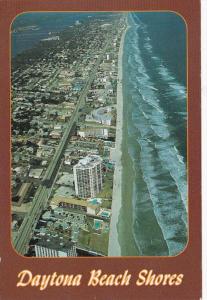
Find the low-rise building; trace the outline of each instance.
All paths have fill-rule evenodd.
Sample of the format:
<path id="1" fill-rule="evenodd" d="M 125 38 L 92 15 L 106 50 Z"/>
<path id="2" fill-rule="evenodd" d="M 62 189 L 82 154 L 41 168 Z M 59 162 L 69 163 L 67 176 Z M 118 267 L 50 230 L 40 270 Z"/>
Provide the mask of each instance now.
<path id="1" fill-rule="evenodd" d="M 76 247 L 75 243 L 72 242 L 62 236 L 55 236 L 55 237 L 51 234 L 47 233 L 49 234 L 39 236 L 37 244 L 35 244 L 35 255 L 38 257 L 62 257 L 77 256 Z"/>

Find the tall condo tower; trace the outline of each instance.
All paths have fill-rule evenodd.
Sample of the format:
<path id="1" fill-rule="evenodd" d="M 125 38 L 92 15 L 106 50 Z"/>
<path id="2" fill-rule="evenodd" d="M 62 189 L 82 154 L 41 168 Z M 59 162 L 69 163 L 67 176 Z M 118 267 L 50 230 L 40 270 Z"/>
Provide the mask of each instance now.
<path id="1" fill-rule="evenodd" d="M 102 159 L 100 156 L 96 155 L 90 155 L 80 160 L 73 168 L 76 195 L 83 198 L 95 197 L 101 190 L 103 185 L 102 170 Z"/>

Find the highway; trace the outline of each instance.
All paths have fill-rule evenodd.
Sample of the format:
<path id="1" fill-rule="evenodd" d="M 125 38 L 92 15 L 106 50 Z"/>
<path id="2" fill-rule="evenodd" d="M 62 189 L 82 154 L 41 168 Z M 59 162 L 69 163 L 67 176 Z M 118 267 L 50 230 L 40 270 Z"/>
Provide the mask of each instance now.
<path id="1" fill-rule="evenodd" d="M 97 60 L 91 73 L 89 78 L 80 94 L 79 99 L 74 112 L 65 130 L 61 140 L 51 161 L 47 169 L 44 177 L 41 184 L 38 188 L 35 194 L 34 198 L 32 202 L 31 209 L 25 217 L 14 240 L 13 241 L 13 245 L 17 252 L 23 255 L 27 252 L 29 242 L 32 237 L 32 235 L 37 223 L 42 212 L 48 205 L 48 200 L 52 190 L 60 165 L 62 156 L 69 140 L 72 130 L 78 119 L 79 113 L 79 109 L 84 105 L 85 99 L 93 81 L 97 73 L 98 68 L 103 59 L 106 50 L 109 44 L 109 41 L 103 49 Z"/>

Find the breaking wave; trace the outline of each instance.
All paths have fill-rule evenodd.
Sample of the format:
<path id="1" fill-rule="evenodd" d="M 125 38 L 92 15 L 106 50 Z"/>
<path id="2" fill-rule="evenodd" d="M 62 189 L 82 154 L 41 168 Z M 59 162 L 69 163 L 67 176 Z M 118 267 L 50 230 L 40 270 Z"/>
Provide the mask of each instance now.
<path id="1" fill-rule="evenodd" d="M 127 112 L 127 125 L 128 135 L 127 139 L 129 155 L 133 163 L 134 180 L 133 187 L 133 235 L 140 255 L 175 255 L 181 252 L 185 247 L 187 239 L 187 230 L 188 226 L 187 211 L 187 185 L 186 164 L 185 159 L 179 149 L 179 140 L 175 134 L 177 125 L 175 121 L 177 117 L 181 118 L 184 123 L 180 124 L 186 124 L 186 87 L 177 81 L 176 78 L 168 68 L 166 62 L 154 54 L 150 36 L 148 35 L 147 28 L 136 16 L 131 14 L 129 18 L 129 22 L 131 26 L 127 34 L 126 39 L 124 55 L 124 72 L 129 75 L 125 77 L 125 99 Z M 146 66 L 150 65 L 150 69 Z"/>

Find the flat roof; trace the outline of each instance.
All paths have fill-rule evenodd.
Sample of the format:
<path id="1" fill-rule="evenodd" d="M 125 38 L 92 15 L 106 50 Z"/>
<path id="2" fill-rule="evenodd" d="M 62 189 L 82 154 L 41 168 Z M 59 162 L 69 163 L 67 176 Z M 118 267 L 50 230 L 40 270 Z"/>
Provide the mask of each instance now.
<path id="1" fill-rule="evenodd" d="M 73 198 L 66 197 L 62 196 L 57 196 L 53 197 L 53 198 L 51 202 L 51 205 L 57 205 L 57 206 L 62 202 L 69 204 L 78 205 L 82 206 L 87 207 L 87 201 L 85 200 L 80 200 Z"/>
<path id="2" fill-rule="evenodd" d="M 74 168 L 87 168 L 92 167 L 96 165 L 98 164 L 96 163 L 102 163 L 102 158 L 100 156 L 96 155 L 89 155 L 84 158 L 80 160 L 79 160 L 78 164 L 75 165 Z"/>
<path id="3" fill-rule="evenodd" d="M 43 167 L 42 169 L 38 168 L 39 169 L 31 169 L 29 173 L 29 177 L 39 178 L 41 175 L 43 171 Z"/>
<path id="4" fill-rule="evenodd" d="M 35 245 L 55 250 L 60 251 L 66 252 L 72 248 L 75 244 L 64 237 L 59 235 L 54 237 L 52 233 L 47 233 L 43 235 L 40 235 L 36 234 L 36 239 L 37 237 L 38 241 Z"/>

